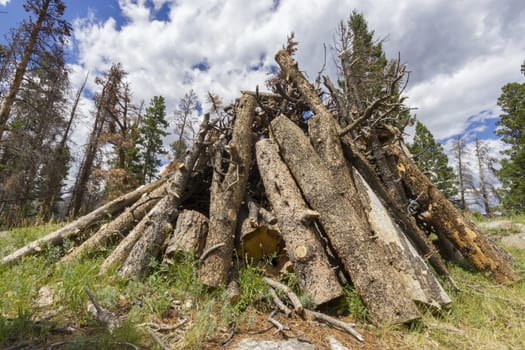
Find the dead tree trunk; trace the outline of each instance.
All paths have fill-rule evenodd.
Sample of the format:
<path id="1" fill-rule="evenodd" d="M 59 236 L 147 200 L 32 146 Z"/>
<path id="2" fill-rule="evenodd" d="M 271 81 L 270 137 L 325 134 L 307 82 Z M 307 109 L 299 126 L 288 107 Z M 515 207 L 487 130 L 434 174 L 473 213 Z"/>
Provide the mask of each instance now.
<path id="1" fill-rule="evenodd" d="M 114 239 L 118 239 L 122 237 L 150 211 L 153 207 L 166 193 L 166 181 L 163 179 L 156 182 L 159 187 L 155 189 L 150 193 L 145 194 L 142 198 L 129 207 L 116 218 L 106 225 L 102 226 L 96 233 L 73 250 L 60 261 L 64 262 L 68 262 L 81 257 L 91 254 L 97 250 L 103 248 L 109 242 Z"/>
<path id="2" fill-rule="evenodd" d="M 304 201 L 300 191 L 288 169 L 280 157 L 278 146 L 274 141 L 267 139 L 257 142 L 256 149 L 258 168 L 265 187 L 265 192 L 278 218 L 278 224 L 282 235 L 285 242 L 289 257 L 292 262 L 302 290 L 311 295 L 316 305 L 322 304 L 338 297 L 343 293 L 334 270 L 330 265 L 322 246 L 311 227 L 313 221 L 319 214 L 311 210 Z"/>
<path id="3" fill-rule="evenodd" d="M 185 254 L 194 254 L 194 256 L 198 257 L 202 254 L 208 231 L 208 219 L 202 214 L 193 210 L 183 210 L 178 217 L 177 223 L 172 236 L 169 241 L 165 254 L 165 259 L 169 259 L 178 252 Z"/>
<path id="4" fill-rule="evenodd" d="M 426 213 L 425 220 L 435 229 L 438 236 L 442 236 L 451 241 L 454 245 L 476 269 L 482 272 L 488 272 L 498 283 L 511 283 L 520 279 L 519 274 L 513 269 L 509 256 L 499 248 L 484 235 L 474 227 L 474 225 L 461 215 L 457 210 L 417 167 L 397 146 L 389 145 L 386 150 L 397 158 L 397 169 L 412 197 Z"/>
<path id="5" fill-rule="evenodd" d="M 23 247 L 2 259 L 0 265 L 8 265 L 17 262 L 24 257 L 35 254 L 41 251 L 49 245 L 59 245 L 64 239 L 74 237 L 80 234 L 84 230 L 92 225 L 98 224 L 99 221 L 111 216 L 137 201 L 142 195 L 149 192 L 159 184 L 153 183 L 148 185 L 142 186 L 134 191 L 124 195 L 82 217 L 81 217 L 60 229 L 49 234 Z"/>
<path id="6" fill-rule="evenodd" d="M 201 124 L 200 129 L 189 153 L 185 159 L 184 165 L 180 167 L 168 183 L 167 193 L 143 219 L 137 225 L 128 236 L 130 240 L 124 240 L 110 256 L 105 261 L 101 270 L 105 270 L 108 266 L 126 259 L 119 274 L 122 277 L 131 278 L 142 277 L 146 270 L 151 257 L 156 258 L 160 251 L 161 244 L 165 241 L 167 234 L 171 233 L 172 229 L 171 223 L 175 220 L 178 214 L 178 208 L 184 191 L 190 178 L 195 164 L 199 156 L 205 145 L 204 141 L 209 127 L 209 115 L 206 114 Z M 136 238 L 136 243 L 132 241 Z"/>
<path id="7" fill-rule="evenodd" d="M 357 148 L 348 136 L 343 136 L 341 140 L 345 156 L 356 168 L 360 174 L 382 200 L 384 205 L 390 212 L 392 216 L 403 229 L 422 257 L 426 258 L 437 273 L 444 276 L 448 276 L 449 274 L 444 261 L 435 247 L 424 232 L 418 227 L 414 218 L 408 215 L 406 210 L 394 199 L 386 189 L 380 179 L 364 156 Z"/>
<path id="8" fill-rule="evenodd" d="M 212 287 L 217 287 L 226 281 L 231 264 L 237 218 L 241 202 L 244 198 L 249 171 L 252 163 L 253 155 L 252 151 L 254 140 L 251 127 L 253 123 L 256 104 L 256 99 L 252 96 L 244 94 L 238 103 L 231 142 L 229 146 L 231 157 L 227 172 L 221 181 L 220 176 L 220 160 L 215 162 L 213 179 L 211 191 L 209 230 L 205 248 L 207 250 L 219 244 L 224 244 L 209 254 L 203 262 L 200 271 L 200 278 L 205 285 Z M 221 148 L 216 152 L 222 152 Z"/>
<path id="9" fill-rule="evenodd" d="M 416 306 L 398 279 L 398 275 L 391 265 L 391 259 L 385 247 L 373 237 L 369 229 L 358 216 L 339 184 L 334 181 L 330 172 L 300 128 L 286 117 L 282 115 L 272 121 L 271 130 L 280 147 L 282 157 L 290 170 L 310 207 L 320 214 L 319 220 L 334 250 L 349 274 L 356 288 L 368 308 L 373 319 L 379 323 L 402 323 L 419 318 L 420 314 Z"/>
<path id="10" fill-rule="evenodd" d="M 368 224 L 374 236 L 384 244 L 393 267 L 399 275 L 399 279 L 406 289 L 412 300 L 439 308 L 443 305 L 449 304 L 451 301 L 424 261 L 407 239 L 399 226 L 394 223 L 386 209 L 370 187 L 358 173 L 349 165 L 344 157 L 337 130 L 335 121 L 327 112 L 310 118 L 308 124 L 311 142 L 331 172 L 333 177 L 342 189 L 344 194 L 350 202 L 358 217 L 362 218 L 364 228 Z"/>

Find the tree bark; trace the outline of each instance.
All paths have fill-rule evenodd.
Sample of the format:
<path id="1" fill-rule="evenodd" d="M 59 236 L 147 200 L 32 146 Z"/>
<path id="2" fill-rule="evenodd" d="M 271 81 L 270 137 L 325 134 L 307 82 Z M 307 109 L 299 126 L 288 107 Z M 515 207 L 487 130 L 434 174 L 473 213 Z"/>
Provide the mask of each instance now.
<path id="1" fill-rule="evenodd" d="M 256 149 L 258 168 L 265 187 L 265 192 L 277 216 L 281 233 L 285 242 L 289 257 L 292 262 L 302 290 L 312 296 L 313 302 L 317 305 L 325 303 L 342 295 L 342 290 L 334 270 L 330 265 L 322 246 L 311 227 L 312 222 L 317 214 L 310 209 L 305 202 L 290 172 L 280 157 L 278 146 L 274 141 L 266 139 L 257 142 Z"/>
<path id="2" fill-rule="evenodd" d="M 70 252 L 70 253 L 62 258 L 61 262 L 69 262 L 92 253 L 99 249 L 104 248 L 107 243 L 115 239 L 119 239 L 128 233 L 131 228 L 141 220 L 166 193 L 166 183 L 165 178 L 155 182 L 157 188 L 151 188 L 151 192 L 144 194 L 141 199 L 136 202 L 117 217 L 109 223 L 101 227 L 96 233 Z"/>
<path id="3" fill-rule="evenodd" d="M 116 265 L 125 259 L 125 260 L 119 275 L 126 278 L 140 278 L 145 274 L 151 258 L 156 258 L 160 252 L 160 248 L 166 238 L 167 234 L 171 233 L 172 228 L 171 223 L 178 217 L 178 208 L 184 191 L 189 181 L 195 164 L 199 156 L 205 145 L 204 141 L 209 127 L 209 115 L 206 114 L 201 124 L 200 129 L 190 151 L 185 159 L 184 165 L 180 167 L 169 181 L 167 188 L 167 193 L 149 212 L 137 225 L 106 260 L 101 267 L 101 272 L 106 271 L 109 266 Z"/>
<path id="4" fill-rule="evenodd" d="M 373 237 L 368 227 L 364 225 L 340 187 L 333 178 L 330 172 L 300 128 L 283 115 L 271 121 L 271 130 L 280 147 L 282 156 L 311 208 L 320 214 L 319 220 L 331 244 L 368 308 L 372 317 L 376 322 L 385 324 L 394 323 L 403 323 L 419 318 L 420 314 L 416 306 L 397 277 L 397 273 L 392 266 L 392 262 L 384 245 Z"/>
<path id="5" fill-rule="evenodd" d="M 403 180 L 407 189 L 409 189 L 411 197 L 418 203 L 422 210 L 429 212 L 425 219 L 435 230 L 438 236 L 442 236 L 449 240 L 478 271 L 489 273 L 497 283 L 509 284 L 519 280 L 521 276 L 513 269 L 510 259 L 507 254 L 492 242 L 464 217 L 457 210 L 417 167 L 398 147 L 391 145 L 386 150 L 397 158 L 397 168 L 400 176 Z"/>
<path id="6" fill-rule="evenodd" d="M 257 100 L 252 96 L 244 94 L 238 103 L 231 142 L 229 146 L 232 157 L 226 174 L 221 182 L 217 169 L 221 164 L 215 164 L 214 174 L 211 189 L 209 230 L 205 250 L 218 244 L 225 244 L 219 248 L 215 250 L 204 260 L 199 272 L 200 278 L 205 285 L 215 288 L 226 281 L 232 260 L 233 247 L 238 214 L 241 202 L 244 198 L 249 171 L 252 163 L 253 155 L 252 151 L 254 140 L 251 128 L 253 123 Z"/>
<path id="7" fill-rule="evenodd" d="M 9 91 L 3 99 L 0 109 L 0 141 L 2 141 L 3 134 L 5 130 L 9 116 L 17 94 L 27 69 L 28 65 L 42 27 L 43 22 L 48 15 L 48 10 L 51 0 L 42 0 L 42 6 L 39 12 L 38 17 L 30 34 L 28 42 L 25 48 L 20 62 L 17 66 L 13 80 L 10 85 Z"/>
<path id="8" fill-rule="evenodd" d="M 342 188 L 342 192 L 351 204 L 356 214 L 356 218 L 361 218 L 363 227 L 369 226 L 375 237 L 384 244 L 388 257 L 397 273 L 399 279 L 412 299 L 412 300 L 439 308 L 452 302 L 423 260 L 407 239 L 398 225 L 394 223 L 389 213 L 370 187 L 353 167 L 349 165 L 344 157 L 335 121 L 327 112 L 308 119 L 308 125 L 311 142 L 318 153 L 324 161 L 336 183 Z"/>
<path id="9" fill-rule="evenodd" d="M 165 254 L 165 259 L 179 252 L 186 254 L 194 254 L 194 256 L 198 257 L 202 254 L 208 231 L 208 219 L 202 214 L 193 210 L 183 210 L 178 217 L 176 226 L 172 236 L 169 241 Z"/>
<path id="10" fill-rule="evenodd" d="M 0 263 L 2 265 L 7 265 L 15 263 L 26 256 L 33 255 L 50 245 L 59 245 L 64 239 L 74 237 L 78 235 L 84 230 L 94 224 L 98 224 L 98 221 L 112 216 L 135 202 L 144 194 L 149 192 L 159 184 L 154 183 L 148 185 L 142 186 L 131 192 L 122 196 L 78 219 L 60 229 L 49 234 L 23 247 L 11 254 L 3 258 Z"/>

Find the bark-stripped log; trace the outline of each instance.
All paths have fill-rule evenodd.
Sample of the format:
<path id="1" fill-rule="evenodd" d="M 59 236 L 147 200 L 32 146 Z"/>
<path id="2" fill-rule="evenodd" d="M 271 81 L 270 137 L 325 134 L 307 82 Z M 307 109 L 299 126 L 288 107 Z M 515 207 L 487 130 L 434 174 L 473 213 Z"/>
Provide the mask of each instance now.
<path id="1" fill-rule="evenodd" d="M 310 207 L 319 213 L 319 220 L 334 250 L 349 274 L 358 292 L 367 306 L 374 321 L 382 324 L 407 322 L 419 318 L 420 314 L 416 306 L 401 283 L 397 278 L 397 274 L 392 266 L 385 246 L 379 241 L 375 240 L 370 231 L 363 223 L 344 194 L 344 190 L 334 180 L 330 172 L 300 128 L 282 114 L 271 122 L 271 130 L 279 145 L 282 157 L 290 170 Z"/>
<path id="2" fill-rule="evenodd" d="M 493 243 L 459 212 L 447 198 L 442 194 L 407 156 L 395 145 L 388 145 L 385 149 L 397 158 L 397 170 L 411 196 L 419 205 L 422 210 L 429 212 L 425 219 L 435 230 L 438 236 L 443 236 L 451 242 L 475 268 L 482 272 L 488 272 L 496 282 L 507 284 L 517 281 L 521 278 L 513 268 L 510 260 L 507 254 Z"/>
<path id="3" fill-rule="evenodd" d="M 225 243 L 220 248 L 216 249 L 204 260 L 199 272 L 200 278 L 205 285 L 212 287 L 218 287 L 221 283 L 225 283 L 230 269 L 238 214 L 241 202 L 244 198 L 248 176 L 253 157 L 252 151 L 254 140 L 251 128 L 254 120 L 255 108 L 257 104 L 256 99 L 252 96 L 244 94 L 238 103 L 231 142 L 229 146 L 232 157 L 227 172 L 221 182 L 218 172 L 219 164 L 215 164 L 214 175 L 211 189 L 209 230 L 205 250 L 219 244 Z"/>
<path id="4" fill-rule="evenodd" d="M 51 245 L 58 245 L 66 238 L 70 239 L 76 237 L 89 227 L 99 223 L 99 221 L 111 217 L 126 207 L 131 205 L 144 195 L 158 186 L 158 183 L 151 184 L 142 186 L 131 192 L 122 196 L 99 208 L 86 215 L 79 218 L 62 228 L 34 241 L 0 260 L 0 265 L 7 265 L 15 263 L 26 256 L 37 254 L 45 248 Z"/>
<path id="5" fill-rule="evenodd" d="M 439 308 L 452 302 L 421 257 L 407 239 L 399 226 L 395 224 L 386 209 L 370 187 L 353 167 L 349 165 L 344 157 L 335 121 L 327 112 L 310 118 L 308 122 L 309 133 L 312 144 L 327 166 L 335 180 L 340 186 L 356 213 L 356 217 L 362 219 L 364 227 L 369 225 L 374 235 L 386 245 L 386 250 L 399 279 L 406 289 L 412 300 Z"/>
<path id="6" fill-rule="evenodd" d="M 194 254 L 194 256 L 199 257 L 202 253 L 208 230 L 208 218 L 196 211 L 192 210 L 183 210 L 178 217 L 175 229 L 166 249 L 165 257 L 169 259 L 173 255 L 179 252 L 186 254 Z"/>
<path id="7" fill-rule="evenodd" d="M 205 146 L 204 140 L 210 127 L 208 114 L 205 114 L 198 133 L 190 151 L 185 158 L 184 165 L 180 167 L 170 179 L 167 188 L 167 193 L 135 227 L 114 251 L 106 260 L 101 267 L 101 272 L 105 271 L 109 266 L 117 265 L 123 261 L 125 261 L 119 274 L 121 277 L 132 278 L 143 276 L 149 263 L 151 258 L 156 258 L 160 251 L 160 247 L 165 240 L 167 235 L 171 233 L 172 229 L 171 223 L 175 220 L 178 214 L 178 208 L 184 191 L 187 185 L 196 162 Z"/>
<path id="8" fill-rule="evenodd" d="M 166 179 L 162 179 L 156 182 L 160 187 L 142 196 L 142 198 L 129 207 L 116 218 L 109 223 L 103 226 L 92 236 L 85 241 L 79 246 L 73 249 L 72 251 L 62 258 L 61 262 L 70 262 L 77 258 L 83 257 L 92 254 L 98 250 L 102 250 L 110 242 L 119 240 L 127 234 L 131 228 L 141 220 L 166 193 Z"/>
<path id="9" fill-rule="evenodd" d="M 257 142 L 256 147 L 257 162 L 259 171 L 264 184 L 266 195 L 272 205 L 274 211 L 277 215 L 278 223 L 297 277 L 302 290 L 312 296 L 313 302 L 317 305 L 325 303 L 338 297 L 343 293 L 335 272 L 329 263 L 322 246 L 311 227 L 311 220 L 304 220 L 311 212 L 304 200 L 301 193 L 288 169 L 280 157 L 278 146 L 274 141 L 266 139 Z"/>
<path id="10" fill-rule="evenodd" d="M 414 218 L 408 215 L 407 211 L 403 209 L 395 199 L 391 196 L 382 183 L 380 178 L 374 171 L 372 167 L 364 156 L 357 148 L 348 136 L 343 136 L 341 139 L 345 157 L 354 165 L 366 182 L 371 186 L 382 201 L 384 206 L 390 211 L 391 217 L 395 218 L 397 224 L 402 227 L 407 235 L 418 251 L 420 255 L 427 259 L 438 274 L 449 277 L 449 274 L 444 261 L 435 247 L 424 232 L 418 227 Z"/>

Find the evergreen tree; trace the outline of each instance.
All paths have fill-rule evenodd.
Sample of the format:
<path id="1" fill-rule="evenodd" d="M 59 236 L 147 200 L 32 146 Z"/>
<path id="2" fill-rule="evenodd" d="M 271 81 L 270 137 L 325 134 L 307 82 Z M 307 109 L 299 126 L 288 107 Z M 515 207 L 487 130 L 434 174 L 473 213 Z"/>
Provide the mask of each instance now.
<path id="1" fill-rule="evenodd" d="M 162 138 L 168 134 L 165 130 L 168 126 L 168 122 L 166 120 L 166 110 L 165 101 L 163 96 L 154 96 L 150 102 L 150 106 L 146 109 L 146 113 L 139 129 L 140 133 L 139 143 L 141 147 L 141 152 L 140 152 L 143 162 L 143 182 L 150 182 L 156 177 L 157 167 L 161 164 L 158 155 L 167 154 L 167 153 L 163 146 Z"/>
<path id="2" fill-rule="evenodd" d="M 525 207 L 525 110 L 525 83 L 512 82 L 502 87 L 502 92 L 498 100 L 498 104 L 501 108 L 503 112 L 500 119 L 497 124 L 499 128 L 495 131 L 498 136 L 502 136 L 502 141 L 510 145 L 510 148 L 502 152 L 506 157 L 501 163 L 501 168 L 497 174 L 502 182 L 503 194 L 502 201 L 503 207 L 509 210 L 522 211 Z M 525 61 L 521 68 L 522 73 L 525 75 Z"/>
<path id="3" fill-rule="evenodd" d="M 198 121 L 194 114 L 197 108 L 198 98 L 194 91 L 190 90 L 180 99 L 177 110 L 174 112 L 173 123 L 175 127 L 175 132 L 178 136 L 178 139 L 170 144 L 175 160 L 182 160 L 184 156 L 186 149 L 190 145 L 195 133 L 194 124 Z"/>
<path id="4" fill-rule="evenodd" d="M 448 164 L 448 158 L 444 152 L 442 145 L 436 142 L 432 134 L 421 122 L 416 121 L 416 131 L 413 143 L 408 146 L 410 151 L 414 157 L 415 162 L 422 171 L 426 173 L 434 184 L 446 197 L 450 199 L 454 198 L 457 194 L 456 182 L 457 180 L 452 168 Z"/>

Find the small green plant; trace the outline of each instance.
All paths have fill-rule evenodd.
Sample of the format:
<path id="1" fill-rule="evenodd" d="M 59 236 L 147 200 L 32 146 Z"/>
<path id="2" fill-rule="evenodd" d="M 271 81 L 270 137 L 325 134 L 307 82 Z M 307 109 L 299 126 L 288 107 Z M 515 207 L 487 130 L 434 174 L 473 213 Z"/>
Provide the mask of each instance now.
<path id="1" fill-rule="evenodd" d="M 31 341 L 45 335 L 49 331 L 49 327 L 41 324 L 37 325 L 33 322 L 31 313 L 27 310 L 23 310 L 19 309 L 16 318 L 8 319 L 0 314 L 0 346 L 4 346 L 22 341 Z"/>
<path id="2" fill-rule="evenodd" d="M 365 323 L 367 319 L 368 315 L 368 310 L 364 304 L 361 298 L 355 288 L 351 286 L 345 286 L 343 290 L 343 296 L 341 300 L 342 305 L 341 306 L 343 309 L 348 311 L 350 315 L 360 322 Z"/>
<path id="3" fill-rule="evenodd" d="M 267 285 L 262 278 L 260 270 L 254 265 L 247 265 L 239 270 L 239 277 L 238 279 L 241 291 L 240 299 L 235 306 L 236 313 L 238 314 L 246 310 L 249 305 L 257 305 L 269 297 L 269 290 Z"/>

